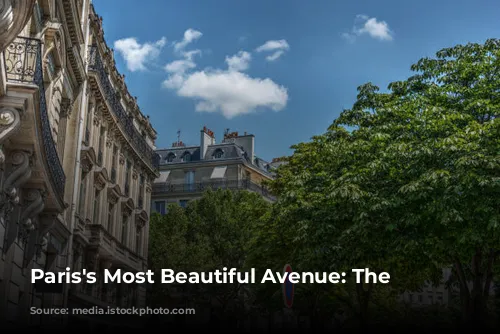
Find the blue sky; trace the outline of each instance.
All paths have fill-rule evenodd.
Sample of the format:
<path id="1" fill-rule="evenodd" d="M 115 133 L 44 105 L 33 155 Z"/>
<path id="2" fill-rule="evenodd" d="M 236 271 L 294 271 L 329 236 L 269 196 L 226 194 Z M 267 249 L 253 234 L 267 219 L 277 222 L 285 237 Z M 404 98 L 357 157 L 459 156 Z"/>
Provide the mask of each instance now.
<path id="1" fill-rule="evenodd" d="M 93 0 L 96 10 L 103 18 L 105 37 L 109 46 L 114 47 L 118 71 L 124 74 L 131 94 L 137 97 L 142 111 L 149 116 L 158 133 L 157 148 L 169 147 L 177 138 L 177 131 L 181 129 L 181 140 L 190 146 L 199 144 L 200 129 L 205 126 L 213 130 L 219 142 L 225 129 L 254 134 L 257 155 L 265 159 L 291 154 L 290 146 L 324 132 L 343 109 L 351 107 L 357 94 L 356 87 L 366 82 L 372 82 L 385 89 L 390 82 L 404 79 L 410 75 L 409 67 L 421 57 L 432 56 L 441 48 L 469 42 L 483 42 L 487 39 L 500 36 L 500 3 L 496 0 L 454 0 L 384 1 L 362 0 L 351 1 L 321 0 L 310 1 L 286 0 L 146 0 L 112 0 Z"/>

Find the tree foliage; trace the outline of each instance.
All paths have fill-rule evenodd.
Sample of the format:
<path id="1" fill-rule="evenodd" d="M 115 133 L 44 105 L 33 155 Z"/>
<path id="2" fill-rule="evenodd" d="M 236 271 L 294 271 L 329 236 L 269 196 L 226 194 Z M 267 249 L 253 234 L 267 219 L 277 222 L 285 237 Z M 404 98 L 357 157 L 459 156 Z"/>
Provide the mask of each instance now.
<path id="1" fill-rule="evenodd" d="M 460 285 L 463 317 L 475 322 L 482 313 L 491 283 L 499 242 L 500 143 L 499 139 L 500 85 L 500 41 L 489 40 L 484 44 L 459 45 L 439 51 L 434 59 L 424 58 L 411 67 L 417 73 L 405 81 L 390 83 L 388 92 L 380 93 L 378 87 L 370 83 L 360 86 L 358 97 L 352 108 L 344 111 L 323 135 L 315 137 L 310 142 L 297 145 L 288 165 L 282 166 L 273 187 L 280 198 L 277 205 L 287 221 L 297 231 L 296 246 L 313 245 L 329 255 L 332 267 L 365 267 L 392 272 L 395 282 L 407 289 L 425 279 L 436 278 L 441 268 L 453 266 Z M 358 295 L 369 298 L 370 291 L 365 288 Z"/>

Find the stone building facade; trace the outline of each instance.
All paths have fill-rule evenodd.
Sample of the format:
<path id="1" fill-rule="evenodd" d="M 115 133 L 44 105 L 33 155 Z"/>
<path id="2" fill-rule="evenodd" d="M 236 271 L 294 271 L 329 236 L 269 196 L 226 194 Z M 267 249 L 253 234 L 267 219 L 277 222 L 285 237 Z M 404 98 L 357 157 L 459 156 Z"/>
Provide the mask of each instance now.
<path id="1" fill-rule="evenodd" d="M 181 206 L 186 206 L 189 201 L 200 197 L 206 188 L 216 189 L 221 188 L 226 189 L 254 191 L 260 194 L 269 201 L 275 201 L 274 197 L 267 189 L 263 182 L 274 178 L 274 169 L 283 162 L 278 159 L 268 162 L 256 156 L 254 135 L 245 133 L 242 135 L 237 132 L 225 133 L 221 143 L 216 143 L 214 132 L 204 127 L 200 132 L 200 146 L 187 146 L 181 142 L 173 143 L 172 147 L 156 151 L 160 158 L 160 176 L 153 182 L 152 210 L 161 214 L 165 213 L 170 203 L 177 203 Z"/>
<path id="2" fill-rule="evenodd" d="M 36 324 L 41 318 L 28 313 L 30 307 L 144 306 L 145 302 L 145 287 L 107 284 L 31 284 L 31 269 L 37 268 L 52 272 L 85 270 L 100 273 L 103 269 L 133 271 L 144 271 L 147 265 L 148 227 L 152 181 L 158 177 L 158 160 L 154 148 L 156 134 L 147 117 L 142 114 L 135 99 L 128 91 L 123 76 L 116 71 L 112 50 L 105 43 L 101 19 L 95 12 L 90 0 L 0 0 L 0 320 L 13 323 Z M 55 316 L 47 321 L 59 322 L 64 320 Z"/>

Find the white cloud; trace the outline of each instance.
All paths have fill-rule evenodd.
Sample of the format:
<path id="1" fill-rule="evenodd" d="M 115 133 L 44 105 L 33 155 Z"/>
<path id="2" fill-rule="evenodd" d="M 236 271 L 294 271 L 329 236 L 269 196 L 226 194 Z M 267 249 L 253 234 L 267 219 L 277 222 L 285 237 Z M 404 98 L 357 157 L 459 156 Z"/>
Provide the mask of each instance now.
<path id="1" fill-rule="evenodd" d="M 115 41 L 114 48 L 121 54 L 125 61 L 128 69 L 133 72 L 146 70 L 145 64 L 155 59 L 159 56 L 161 49 L 166 43 L 166 38 L 164 37 L 154 43 L 148 42 L 141 44 L 133 36 Z"/>
<path id="2" fill-rule="evenodd" d="M 271 61 L 271 62 L 276 60 L 284 54 L 284 51 L 282 50 L 278 50 L 280 51 L 277 51 L 271 55 L 267 56 L 266 59 L 266 60 Z"/>
<path id="3" fill-rule="evenodd" d="M 266 60 L 270 61 L 274 61 L 281 57 L 284 53 L 290 49 L 290 47 L 287 41 L 283 39 L 281 40 L 270 40 L 265 43 L 257 48 L 256 47 L 256 52 L 273 52 L 272 54 L 266 57 Z"/>
<path id="4" fill-rule="evenodd" d="M 365 15 L 357 15 L 356 17 L 355 24 L 350 33 L 343 33 L 341 36 L 350 42 L 355 42 L 356 37 L 367 33 L 370 37 L 384 41 L 389 41 L 393 39 L 394 34 L 390 29 L 388 23 L 384 21 L 378 21 L 376 17 L 371 18 Z"/>
<path id="5" fill-rule="evenodd" d="M 165 66 L 165 70 L 170 73 L 183 73 L 190 69 L 196 68 L 196 64 L 192 61 L 183 59 L 184 60 L 177 60 L 170 63 Z"/>
<path id="6" fill-rule="evenodd" d="M 165 88 L 175 91 L 178 96 L 192 99 L 196 102 L 195 109 L 199 112 L 219 112 L 227 118 L 230 119 L 239 115 L 248 114 L 264 108 L 279 111 L 286 107 L 288 100 L 288 93 L 286 88 L 277 84 L 269 78 L 254 78 L 242 72 L 248 69 L 252 58 L 251 54 L 246 51 L 241 51 L 231 56 L 226 56 L 225 61 L 228 66 L 227 70 L 204 68 L 206 69 L 194 71 L 197 66 L 194 60 L 194 55 L 201 55 L 201 50 L 183 51 L 188 42 L 197 39 L 192 36 L 202 37 L 192 33 L 184 34 L 185 43 L 176 49 L 182 52 L 182 59 L 175 60 L 165 66 L 165 70 L 168 74 L 167 79 L 161 84 Z M 275 42 L 281 43 L 281 41 L 270 41 L 265 45 L 267 51 L 280 51 L 287 47 L 282 44 L 276 46 Z"/>
<path id="7" fill-rule="evenodd" d="M 249 64 L 252 58 L 250 53 L 245 51 L 239 51 L 238 53 L 230 57 L 226 56 L 225 60 L 228 66 L 229 71 L 244 71 L 248 69 L 249 68 Z"/>
<path id="8" fill-rule="evenodd" d="M 288 99 L 287 89 L 285 87 L 278 85 L 270 79 L 253 78 L 244 73 L 233 71 L 200 71 L 190 74 L 180 87 L 177 92 L 179 96 L 197 99 L 196 110 L 200 112 L 215 112 L 220 111 L 226 118 L 230 119 L 236 116 L 251 113 L 255 111 L 259 108 L 268 108 L 275 111 L 280 111 L 286 106 Z"/>
<path id="9" fill-rule="evenodd" d="M 202 37 L 203 34 L 199 31 L 198 31 L 191 28 L 189 29 L 188 29 L 184 32 L 184 36 L 182 41 L 174 43 L 174 47 L 175 51 L 182 51 L 186 46 Z"/>
<path id="10" fill-rule="evenodd" d="M 290 47 L 286 40 L 269 40 L 264 44 L 260 46 L 255 50 L 258 52 L 268 51 L 283 50 L 288 50 Z"/>

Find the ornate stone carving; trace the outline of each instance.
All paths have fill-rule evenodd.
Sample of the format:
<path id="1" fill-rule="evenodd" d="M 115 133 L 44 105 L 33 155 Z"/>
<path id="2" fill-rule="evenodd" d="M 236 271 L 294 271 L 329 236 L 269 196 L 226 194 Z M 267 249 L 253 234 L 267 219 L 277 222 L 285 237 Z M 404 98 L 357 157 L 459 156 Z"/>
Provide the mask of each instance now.
<path id="1" fill-rule="evenodd" d="M 113 132 L 112 128 L 108 128 L 106 139 L 106 145 L 108 148 L 112 147 L 113 143 L 114 143 Z"/>
<path id="2" fill-rule="evenodd" d="M 21 117 L 20 113 L 16 110 L 12 108 L 0 108 L 0 143 L 2 143 L 19 129 L 21 121 Z"/>
<path id="3" fill-rule="evenodd" d="M 60 116 L 63 117 L 69 117 L 71 114 L 73 107 L 73 101 L 70 99 L 66 98 L 62 98 L 61 103 Z"/>
<path id="4" fill-rule="evenodd" d="M 101 261 L 102 269 L 108 269 L 108 270 L 110 269 L 112 265 L 112 261 L 109 259 L 104 259 Z"/>
<path id="5" fill-rule="evenodd" d="M 124 165 L 125 163 L 125 157 L 121 152 L 119 156 L 119 161 L 120 165 Z"/>
<path id="6" fill-rule="evenodd" d="M 108 191 L 107 196 L 108 194 L 108 201 L 113 205 L 117 203 L 120 197 L 113 189 L 114 188 L 109 188 Z"/>
<path id="7" fill-rule="evenodd" d="M 18 232 L 18 236 L 20 240 L 25 243 L 27 239 L 31 232 L 37 228 L 38 215 L 43 211 L 44 207 L 44 199 L 45 195 L 43 190 L 37 189 L 28 189 L 24 198 L 24 200 L 26 203 L 21 215 L 20 224 Z"/>
<path id="8" fill-rule="evenodd" d="M 97 269 L 99 258 L 99 254 L 97 250 L 93 249 L 87 252 L 87 260 L 88 270 L 96 272 L 97 270 Z"/>
<path id="9" fill-rule="evenodd" d="M 94 181 L 96 188 L 100 191 L 105 187 L 107 182 L 102 174 L 96 174 L 95 177 Z"/>
<path id="10" fill-rule="evenodd" d="M 14 151 L 10 156 L 8 160 L 9 166 L 7 166 L 7 175 L 2 189 L 0 189 L 0 219 L 4 224 L 8 225 L 8 219 L 15 206 L 19 204 L 19 187 L 29 179 L 31 175 L 31 155 L 29 152 L 21 151 Z"/>
<path id="11" fill-rule="evenodd" d="M 6 46 L 12 42 L 17 37 L 28 21 L 32 14 L 35 0 L 0 0 L 0 50 L 4 50 Z"/>

